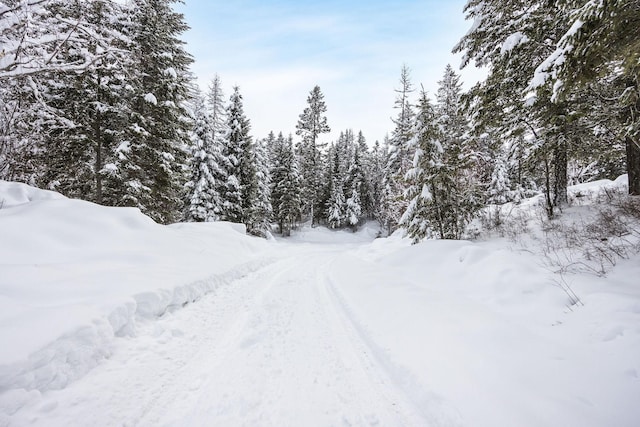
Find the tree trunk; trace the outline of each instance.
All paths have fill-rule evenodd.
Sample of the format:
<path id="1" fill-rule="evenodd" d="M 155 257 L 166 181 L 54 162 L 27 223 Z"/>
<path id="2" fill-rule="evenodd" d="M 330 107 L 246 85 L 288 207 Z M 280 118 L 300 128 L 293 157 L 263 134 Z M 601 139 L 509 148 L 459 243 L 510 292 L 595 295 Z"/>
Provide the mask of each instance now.
<path id="1" fill-rule="evenodd" d="M 553 202 L 555 206 L 563 206 L 568 204 L 567 184 L 568 180 L 567 175 L 567 165 L 568 161 L 567 148 L 567 144 L 563 137 L 562 139 L 558 142 L 554 150 L 554 198 Z"/>
<path id="2" fill-rule="evenodd" d="M 629 195 L 640 195 L 640 141 L 634 141 L 631 136 L 627 136 L 625 140 L 628 178 L 629 184 Z"/>
<path id="3" fill-rule="evenodd" d="M 552 219 L 554 215 L 554 206 L 552 202 L 550 194 L 551 190 L 550 187 L 551 185 L 550 180 L 551 182 L 550 175 L 551 175 L 548 157 L 548 154 L 544 155 L 545 179 L 545 201 L 546 201 L 545 205 L 548 219 Z"/>
<path id="4" fill-rule="evenodd" d="M 102 150 L 102 138 L 100 114 L 98 112 L 95 122 L 96 153 L 95 154 L 95 169 L 94 174 L 95 178 L 96 190 L 95 200 L 97 204 L 102 204 L 103 193 L 102 188 L 102 176 L 101 172 L 103 167 Z"/>

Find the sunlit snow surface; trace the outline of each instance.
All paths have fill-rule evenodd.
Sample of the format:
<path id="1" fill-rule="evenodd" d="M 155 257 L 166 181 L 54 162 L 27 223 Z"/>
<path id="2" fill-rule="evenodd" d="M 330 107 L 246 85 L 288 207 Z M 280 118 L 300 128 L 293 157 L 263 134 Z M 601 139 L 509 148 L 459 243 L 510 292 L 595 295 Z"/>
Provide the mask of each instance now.
<path id="1" fill-rule="evenodd" d="M 585 304 L 568 307 L 568 299 L 535 251 L 516 251 L 508 241 L 429 241 L 413 246 L 399 234 L 377 240 L 378 230 L 372 223 L 357 233 L 305 227 L 289 239 L 263 240 L 245 236 L 241 227 L 229 223 L 158 225 L 132 208 L 107 208 L 18 184 L 0 181 L 0 426 L 373 426 L 637 426 L 640 412 L 640 256 L 620 262 L 605 278 L 578 273 L 564 276 Z M 588 192 L 613 182 L 600 182 L 572 190 Z"/>

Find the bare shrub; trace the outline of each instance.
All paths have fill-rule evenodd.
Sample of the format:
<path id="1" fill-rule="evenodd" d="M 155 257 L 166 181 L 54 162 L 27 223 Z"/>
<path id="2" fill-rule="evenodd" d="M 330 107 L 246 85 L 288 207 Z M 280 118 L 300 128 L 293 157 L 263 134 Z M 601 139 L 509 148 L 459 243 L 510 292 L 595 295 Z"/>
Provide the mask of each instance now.
<path id="1" fill-rule="evenodd" d="M 543 243 L 543 251 L 549 267 L 553 267 L 556 272 L 586 272 L 595 274 L 599 276 L 605 275 L 608 270 L 616 265 L 620 259 L 628 259 L 634 254 L 640 252 L 640 210 L 634 200 L 628 201 L 629 197 L 619 192 L 611 191 L 604 191 L 597 197 L 601 200 L 606 200 L 606 205 L 599 205 L 594 215 L 590 219 L 580 218 L 579 222 L 567 223 L 561 220 L 542 221 Z"/>

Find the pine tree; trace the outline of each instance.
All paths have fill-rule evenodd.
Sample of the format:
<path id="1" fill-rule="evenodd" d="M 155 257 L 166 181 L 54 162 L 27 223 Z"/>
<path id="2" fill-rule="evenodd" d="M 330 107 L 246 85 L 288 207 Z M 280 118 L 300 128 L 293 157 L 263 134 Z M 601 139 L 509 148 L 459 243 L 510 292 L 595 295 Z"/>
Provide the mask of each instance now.
<path id="1" fill-rule="evenodd" d="M 345 223 L 345 213 L 346 203 L 344 195 L 344 181 L 343 176 L 340 172 L 341 166 L 339 150 L 335 146 L 330 149 L 329 175 L 330 183 L 328 190 L 328 198 L 326 208 L 327 225 L 333 229 L 342 227 Z"/>
<path id="2" fill-rule="evenodd" d="M 46 135 L 39 149 L 39 161 L 43 167 L 43 173 L 39 174 L 37 181 L 40 186 L 54 188 L 66 195 L 111 205 L 116 203 L 117 191 L 109 186 L 109 175 L 113 172 L 116 146 L 124 137 L 128 112 L 125 74 L 132 63 L 126 50 L 129 46 L 123 31 L 127 29 L 127 10 L 115 2 L 95 0 L 83 1 L 59 2 L 57 9 L 58 16 L 65 16 L 72 22 L 81 20 L 99 29 L 90 39 L 99 38 L 123 49 L 110 55 L 102 56 L 81 72 L 52 76 L 48 73 L 40 73 L 35 78 L 42 94 L 46 94 L 46 105 L 53 118 L 45 131 Z M 67 42 L 58 54 L 60 58 L 66 57 L 70 62 L 74 62 L 78 51 L 87 50 L 97 55 L 101 47 L 87 40 Z M 109 26 L 99 25 L 104 22 L 110 22 Z"/>
<path id="3" fill-rule="evenodd" d="M 127 109 L 124 104 L 125 90 L 125 73 L 129 64 L 126 38 L 123 33 L 126 28 L 126 7 L 114 2 L 103 0 L 84 1 L 48 1 L 38 3 L 26 2 L 4 11 L 10 15 L 20 10 L 33 12 L 17 27 L 25 37 L 40 34 L 43 38 L 32 41 L 12 57 L 13 65 L 0 74 L 0 80 L 4 80 L 2 95 L 5 115 L 4 142 L 0 144 L 0 167 L 12 178 L 59 191 L 71 197 L 85 198 L 99 203 L 112 204 L 113 191 L 105 187 L 105 178 L 109 173 L 115 145 L 121 136 Z M 50 51 L 50 62 L 42 63 L 37 57 L 52 46 L 45 41 L 50 30 L 69 35 L 64 41 L 58 41 L 55 52 Z M 2 151 L 12 150 L 10 161 L 2 161 Z M 37 28 L 25 27 L 21 24 L 32 25 Z M 40 8 L 40 12 L 34 12 L 33 7 Z"/>
<path id="4" fill-rule="evenodd" d="M 381 224 L 385 223 L 381 216 L 382 209 L 381 205 L 383 197 L 384 179 L 384 165 L 386 164 L 387 154 L 380 145 L 379 141 L 375 141 L 371 154 L 371 159 L 369 167 L 369 172 L 368 176 L 369 180 L 369 187 L 371 190 L 371 208 L 370 206 L 371 217 L 377 220 Z"/>
<path id="5" fill-rule="evenodd" d="M 436 109 L 439 140 L 443 148 L 443 169 L 441 176 L 441 184 L 447 192 L 440 197 L 438 203 L 440 204 L 439 213 L 442 220 L 440 237 L 458 239 L 462 237 L 467 224 L 472 218 L 479 206 L 478 181 L 472 170 L 473 165 L 477 158 L 477 153 L 473 150 L 472 141 L 469 134 L 469 125 L 461 99 L 461 85 L 459 76 L 454 72 L 450 65 L 447 65 L 443 77 L 439 84 Z"/>
<path id="6" fill-rule="evenodd" d="M 296 128 L 296 134 L 302 137 L 297 149 L 302 180 L 303 213 L 311 216 L 312 224 L 315 224 L 317 219 L 321 214 L 318 210 L 320 195 L 318 190 L 321 186 L 320 178 L 321 170 L 321 154 L 318 139 L 321 134 L 331 132 L 325 114 L 327 110 L 323 95 L 319 86 L 314 86 L 307 99 L 308 105 L 300 115 Z"/>
<path id="7" fill-rule="evenodd" d="M 506 162 L 504 156 L 500 155 L 497 159 L 492 173 L 491 180 L 488 191 L 488 203 L 495 204 L 503 204 L 512 201 L 513 199 L 509 177 L 507 171 Z"/>
<path id="8" fill-rule="evenodd" d="M 277 138 L 273 137 L 271 172 L 271 202 L 273 209 L 273 214 L 274 220 L 278 223 L 280 232 L 284 236 L 289 236 L 292 230 L 295 226 L 301 212 L 300 183 L 300 177 L 297 168 L 293 145 L 292 137 L 285 139 L 280 132 Z"/>
<path id="9" fill-rule="evenodd" d="M 444 151 L 439 139 L 439 130 L 436 113 L 424 89 L 420 96 L 414 130 L 415 137 L 411 140 L 415 150 L 413 166 L 407 173 L 406 178 L 409 184 L 406 194 L 409 203 L 401 219 L 401 223 L 415 244 L 425 238 L 436 237 L 444 238 L 448 235 L 444 232 L 447 226 L 441 211 L 446 207 L 444 201 L 450 191 L 446 186 L 446 169 L 443 163 Z"/>
<path id="10" fill-rule="evenodd" d="M 617 140 L 624 141 L 626 152 L 626 162 L 629 179 L 629 194 L 640 195 L 640 81 L 640 35 L 637 30 L 640 26 L 640 0 L 620 1 L 590 1 L 582 0 L 565 2 L 566 14 L 565 32 L 557 41 L 555 48 L 544 60 L 540 62 L 532 79 L 532 87 L 536 88 L 550 82 L 554 88 L 550 96 L 555 103 L 562 103 L 576 91 L 588 87 L 590 92 L 600 93 L 600 99 L 609 101 L 605 109 L 596 109 L 598 116 L 604 110 L 618 123 L 612 128 Z M 597 80 L 609 80 L 609 90 L 613 89 L 613 93 L 602 94 Z"/>
<path id="11" fill-rule="evenodd" d="M 346 200 L 345 207 L 345 223 L 349 226 L 354 229 L 357 227 L 360 222 L 362 215 L 361 199 L 357 188 L 353 188 L 350 194 L 350 197 Z"/>
<path id="12" fill-rule="evenodd" d="M 228 130 L 224 140 L 222 154 L 225 162 L 224 169 L 227 180 L 223 196 L 223 206 L 221 219 L 232 222 L 244 223 L 248 214 L 245 210 L 252 202 L 246 198 L 255 195 L 250 193 L 252 189 L 249 182 L 255 172 L 251 166 L 251 161 L 247 157 L 250 142 L 249 129 L 249 123 L 244 113 L 242 97 L 237 86 L 233 90 L 227 112 L 227 124 Z"/>
<path id="13" fill-rule="evenodd" d="M 212 128 L 213 120 L 202 96 L 196 96 L 194 110 L 194 122 L 193 143 L 191 155 L 191 177 L 188 186 L 190 191 L 188 205 L 187 220 L 192 221 L 205 222 L 218 220 L 222 211 L 222 198 L 220 192 L 222 185 L 227 179 L 221 165 L 221 155 L 219 143 Z"/>
<path id="14" fill-rule="evenodd" d="M 345 185 L 346 197 L 348 195 L 346 212 L 345 214 L 348 225 L 354 228 L 358 225 L 365 215 L 364 208 L 369 203 L 370 195 L 368 188 L 368 183 L 364 168 L 362 164 L 362 158 L 360 154 L 360 144 L 353 147 L 353 154 L 350 162 Z"/>
<path id="15" fill-rule="evenodd" d="M 216 74 L 210 84 L 206 98 L 206 102 L 208 109 L 209 120 L 215 152 L 212 152 L 216 162 L 221 171 L 217 181 L 217 193 L 222 197 L 226 190 L 227 177 L 224 169 L 225 161 L 222 157 L 222 149 L 228 130 L 225 101 L 220 77 Z"/>
<path id="16" fill-rule="evenodd" d="M 356 148 L 354 151 L 354 158 L 353 163 L 357 170 L 356 175 L 360 176 L 360 183 L 359 193 L 361 201 L 362 211 L 363 218 L 371 219 L 375 218 L 376 208 L 373 196 L 372 180 L 371 176 L 374 159 L 369 149 L 362 131 L 359 131 L 356 144 Z"/>
<path id="17" fill-rule="evenodd" d="M 133 25 L 132 37 L 135 74 L 131 78 L 131 121 L 128 138 L 118 148 L 117 175 L 123 196 L 122 205 L 136 206 L 155 220 L 164 223 L 173 222 L 181 217 L 187 168 L 186 163 L 190 124 L 185 106 L 191 92 L 191 75 L 188 68 L 193 59 L 184 49 L 184 43 L 178 38 L 187 28 L 183 15 L 175 12 L 171 8 L 172 0 L 135 0 L 132 17 Z"/>
<path id="18" fill-rule="evenodd" d="M 547 214 L 552 217 L 556 208 L 567 204 L 567 164 L 573 155 L 572 149 L 583 142 L 582 126 L 578 126 L 574 111 L 584 94 L 574 93 L 572 97 L 556 103 L 551 102 L 550 95 L 554 91 L 553 84 L 543 82 L 534 89 L 530 83 L 536 74 L 535 69 L 551 54 L 567 28 L 569 11 L 566 6 L 570 2 L 531 1 L 525 9 L 519 0 L 470 0 L 465 8 L 468 18 L 474 19 L 476 24 L 453 50 L 465 54 L 464 65 L 472 60 L 490 70 L 487 80 L 476 88 L 475 93 L 480 99 L 482 116 L 489 120 L 500 123 L 502 137 L 516 141 L 522 133 L 532 145 L 527 149 L 543 173 L 536 181 L 545 188 Z"/>
<path id="19" fill-rule="evenodd" d="M 404 197 L 406 187 L 405 176 L 410 168 L 413 155 L 411 149 L 410 142 L 413 136 L 412 132 L 414 113 L 409 97 L 413 90 L 407 65 L 402 67 L 400 80 L 401 88 L 396 90 L 398 94 L 395 103 L 395 108 L 399 110 L 398 115 L 394 120 L 395 128 L 389 140 L 389 153 L 386 165 L 383 204 L 385 223 L 388 232 L 392 232 L 398 225 L 402 214 L 407 209 L 407 202 Z"/>
<path id="20" fill-rule="evenodd" d="M 221 80 L 219 76 L 216 74 L 211 82 L 207 95 L 207 101 L 208 111 L 210 118 L 210 125 L 213 139 L 218 141 L 226 136 L 227 130 L 226 113 L 224 97 Z"/>
<path id="21" fill-rule="evenodd" d="M 258 142 L 255 146 L 255 163 L 256 173 L 255 178 L 257 182 L 257 193 L 252 212 L 252 222 L 249 229 L 252 234 L 264 237 L 271 229 L 271 220 L 273 213 L 273 208 L 271 202 L 271 179 L 269 171 L 269 164 L 265 144 Z"/>

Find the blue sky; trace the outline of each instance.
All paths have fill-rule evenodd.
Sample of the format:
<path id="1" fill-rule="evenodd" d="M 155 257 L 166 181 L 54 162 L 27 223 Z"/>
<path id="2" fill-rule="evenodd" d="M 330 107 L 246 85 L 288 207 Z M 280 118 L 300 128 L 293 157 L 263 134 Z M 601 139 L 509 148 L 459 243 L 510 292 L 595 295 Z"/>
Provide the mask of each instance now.
<path id="1" fill-rule="evenodd" d="M 220 75 L 226 95 L 230 94 L 232 86 L 238 85 L 245 101 L 245 111 L 252 124 L 252 136 L 262 138 L 271 130 L 294 134 L 298 116 L 305 108 L 307 95 L 316 83 L 322 89 L 328 109 L 327 116 L 332 132 L 322 138 L 331 142 L 344 129 L 362 130 L 368 141 L 380 140 L 394 128 L 391 118 L 396 116 L 393 105 L 401 68 L 404 63 L 410 68 L 413 83 L 417 90 L 422 85 L 433 95 L 446 64 L 451 63 L 457 70 L 461 58 L 450 53 L 452 47 L 466 32 L 470 26 L 462 12 L 466 0 L 397 0 L 392 2 L 376 0 L 354 0 L 311 2 L 300 0 L 226 0 L 188 0 L 176 8 L 182 12 L 191 28 L 183 37 L 196 61 L 193 68 L 201 87 L 205 88 L 216 72 Z M 469 87 L 481 77 L 482 73 L 473 69 L 461 71 L 465 87 Z"/>

